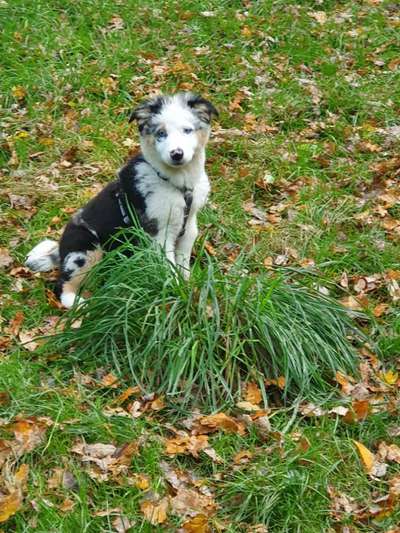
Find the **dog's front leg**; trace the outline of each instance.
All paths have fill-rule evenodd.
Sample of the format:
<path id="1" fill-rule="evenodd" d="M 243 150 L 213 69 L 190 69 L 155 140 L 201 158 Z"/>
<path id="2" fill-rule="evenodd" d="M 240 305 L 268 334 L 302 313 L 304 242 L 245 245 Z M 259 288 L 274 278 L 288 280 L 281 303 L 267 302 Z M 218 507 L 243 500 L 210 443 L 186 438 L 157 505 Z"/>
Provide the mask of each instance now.
<path id="1" fill-rule="evenodd" d="M 166 230 L 158 233 L 155 237 L 155 241 L 164 249 L 167 259 L 174 265 L 176 264 L 175 255 L 175 238 Z"/>
<path id="2" fill-rule="evenodd" d="M 190 263 L 191 253 L 193 246 L 194 242 L 198 236 L 198 232 L 196 216 L 195 214 L 188 218 L 186 226 L 184 235 L 178 239 L 176 246 L 176 262 L 184 278 L 188 279 L 190 275 Z"/>

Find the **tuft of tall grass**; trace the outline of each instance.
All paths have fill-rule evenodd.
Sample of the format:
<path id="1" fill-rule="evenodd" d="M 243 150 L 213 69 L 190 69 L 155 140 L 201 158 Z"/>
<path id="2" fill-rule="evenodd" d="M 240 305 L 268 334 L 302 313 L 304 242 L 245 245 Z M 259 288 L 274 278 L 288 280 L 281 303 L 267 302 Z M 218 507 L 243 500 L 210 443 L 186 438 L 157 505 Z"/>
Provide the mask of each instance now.
<path id="1" fill-rule="evenodd" d="M 266 399 L 265 380 L 285 376 L 285 396 L 315 397 L 333 390 L 330 383 L 337 370 L 347 371 L 355 369 L 355 352 L 352 342 L 360 335 L 346 309 L 325 296 L 287 280 L 283 274 L 249 274 L 243 257 L 226 273 L 203 250 L 198 254 L 190 281 L 184 281 L 145 234 L 134 228 L 119 236 L 120 246 L 104 258 L 89 274 L 85 287 L 93 293 L 85 304 L 67 314 L 64 331 L 50 341 L 52 348 L 71 351 L 76 358 L 111 362 L 119 373 L 130 372 L 133 382 L 148 391 L 157 391 L 182 402 L 199 401 L 213 407 L 237 398 L 244 381 L 251 380 L 259 384 Z M 78 318 L 82 320 L 79 328 L 70 327 Z"/>

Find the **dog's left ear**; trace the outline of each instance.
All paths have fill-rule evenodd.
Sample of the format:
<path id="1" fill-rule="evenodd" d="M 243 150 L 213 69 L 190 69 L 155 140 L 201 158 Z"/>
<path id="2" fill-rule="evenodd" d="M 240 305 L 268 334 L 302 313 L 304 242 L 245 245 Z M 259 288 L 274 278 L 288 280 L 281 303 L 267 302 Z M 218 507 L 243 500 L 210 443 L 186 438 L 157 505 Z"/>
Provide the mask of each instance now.
<path id="1" fill-rule="evenodd" d="M 210 124 L 211 120 L 213 116 L 217 117 L 219 114 L 217 110 L 213 104 L 204 98 L 198 95 L 194 95 L 189 93 L 187 96 L 187 105 L 196 112 L 197 116 L 205 123 Z"/>

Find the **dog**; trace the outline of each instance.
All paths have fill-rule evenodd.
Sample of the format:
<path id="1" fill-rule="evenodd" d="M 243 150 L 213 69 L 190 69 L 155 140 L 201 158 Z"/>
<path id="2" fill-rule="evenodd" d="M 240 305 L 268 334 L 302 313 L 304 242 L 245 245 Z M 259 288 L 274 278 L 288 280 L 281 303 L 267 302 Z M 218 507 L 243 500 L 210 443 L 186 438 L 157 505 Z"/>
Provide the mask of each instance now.
<path id="1" fill-rule="evenodd" d="M 119 245 L 113 237 L 120 229 L 133 225 L 132 214 L 142 227 L 165 251 L 166 258 L 188 279 L 189 275 L 191 251 L 198 233 L 197 222 L 197 212 L 206 202 L 210 189 L 210 185 L 205 169 L 205 149 L 210 135 L 212 118 L 219 115 L 214 105 L 203 97 L 187 92 L 170 95 L 161 95 L 145 100 L 132 112 L 129 121 L 137 121 L 140 137 L 141 152 L 118 171 L 116 180 L 110 183 L 96 196 L 74 214 L 64 230 L 59 243 L 47 239 L 41 242 L 30 251 L 26 259 L 26 266 L 33 271 L 47 271 L 59 266 L 56 294 L 64 307 L 68 308 L 84 300 L 78 296 L 79 289 L 88 270 L 101 259 L 103 253 Z"/>

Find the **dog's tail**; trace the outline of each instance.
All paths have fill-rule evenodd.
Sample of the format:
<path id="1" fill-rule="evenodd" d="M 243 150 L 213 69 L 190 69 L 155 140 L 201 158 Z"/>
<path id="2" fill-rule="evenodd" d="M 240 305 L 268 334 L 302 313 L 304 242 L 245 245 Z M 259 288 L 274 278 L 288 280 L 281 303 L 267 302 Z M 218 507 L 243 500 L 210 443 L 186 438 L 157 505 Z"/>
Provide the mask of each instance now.
<path id="1" fill-rule="evenodd" d="M 28 253 L 25 264 L 28 268 L 34 272 L 46 272 L 51 270 L 54 268 L 59 266 L 60 259 L 59 254 L 59 246 L 56 241 L 45 239 L 37 245 Z"/>

